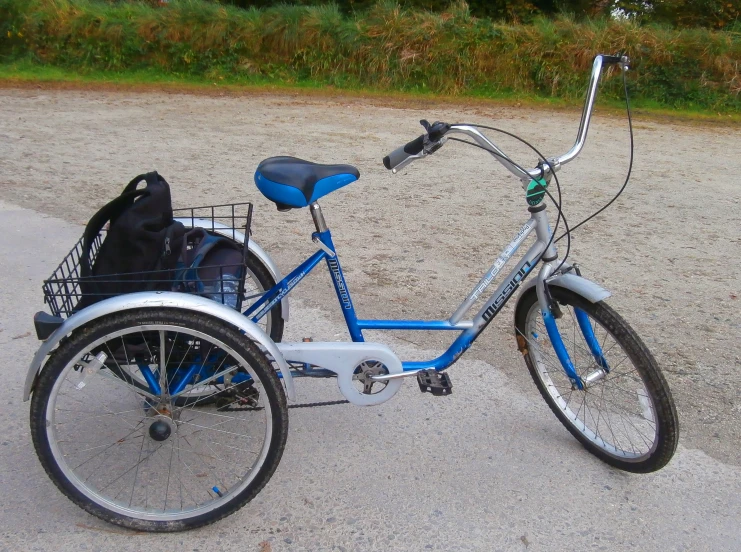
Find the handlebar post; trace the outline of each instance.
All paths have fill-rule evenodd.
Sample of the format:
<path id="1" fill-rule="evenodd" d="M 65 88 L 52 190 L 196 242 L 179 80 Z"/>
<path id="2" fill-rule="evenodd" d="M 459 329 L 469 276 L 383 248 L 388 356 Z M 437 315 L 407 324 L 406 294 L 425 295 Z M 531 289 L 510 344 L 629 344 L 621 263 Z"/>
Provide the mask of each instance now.
<path id="1" fill-rule="evenodd" d="M 618 64 L 622 70 L 627 70 L 629 62 L 628 56 L 611 56 L 597 55 L 594 59 L 592 71 L 588 88 L 588 93 L 583 110 L 576 141 L 573 147 L 565 154 L 558 158 L 559 164 L 564 164 L 573 160 L 580 152 L 585 144 L 601 75 L 603 65 L 608 64 Z"/>
<path id="2" fill-rule="evenodd" d="M 602 56 L 597 55 L 594 60 L 592 72 L 589 83 L 587 96 L 583 110 L 576 141 L 573 147 L 564 155 L 559 158 L 561 164 L 570 162 L 579 154 L 585 144 L 597 91 L 602 68 Z"/>
<path id="3" fill-rule="evenodd" d="M 605 65 L 618 65 L 623 72 L 629 69 L 629 60 L 627 56 L 617 55 L 613 56 L 597 55 L 594 59 L 586 98 L 575 143 L 567 153 L 559 157 L 551 158 L 534 169 L 527 170 L 519 167 L 500 149 L 474 126 L 468 125 L 450 125 L 438 122 L 431 125 L 426 121 L 421 122 L 428 132 L 394 151 L 383 159 L 384 165 L 394 173 L 415 160 L 435 152 L 444 142 L 446 133 L 457 133 L 469 136 L 492 155 L 507 169 L 521 180 L 526 188 L 532 179 L 549 179 L 551 174 L 559 170 L 561 166 L 575 159 L 583 148 L 586 141 L 602 70 Z"/>

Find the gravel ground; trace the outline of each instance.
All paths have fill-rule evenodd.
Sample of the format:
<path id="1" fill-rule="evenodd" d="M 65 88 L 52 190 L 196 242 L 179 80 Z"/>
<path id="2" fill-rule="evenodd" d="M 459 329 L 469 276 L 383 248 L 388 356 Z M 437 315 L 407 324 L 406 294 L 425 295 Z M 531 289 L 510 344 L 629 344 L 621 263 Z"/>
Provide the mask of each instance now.
<path id="1" fill-rule="evenodd" d="M 564 153 L 572 144 L 580 117 L 577 112 L 521 109 L 482 104 L 470 105 L 409 101 L 406 107 L 375 99 L 297 96 L 203 96 L 168 93 L 2 89 L 0 93 L 0 199 L 81 224 L 135 175 L 155 168 L 171 182 L 176 203 L 183 206 L 239 201 L 255 202 L 254 236 L 285 272 L 312 252 L 310 219 L 306 211 L 279 212 L 257 192 L 251 178 L 258 161 L 272 155 L 293 155 L 319 162 L 353 163 L 361 170 L 361 180 L 322 201 L 359 314 L 364 317 L 443 318 L 450 314 L 527 217 L 518 181 L 478 149 L 451 143 L 432 157 L 392 176 L 379 162 L 386 153 L 420 134 L 419 119 L 492 124 L 522 135 L 548 155 Z M 741 292 L 740 186 L 731 175 L 741 172 L 741 136 L 737 129 L 645 121 L 635 120 L 636 157 L 631 185 L 612 209 L 576 232 L 570 253 L 587 275 L 615 293 L 609 302 L 633 325 L 656 356 L 672 388 L 680 417 L 682 443 L 729 464 L 741 465 L 741 322 L 738 296 Z M 622 184 L 628 165 L 628 134 L 625 120 L 597 113 L 583 154 L 560 173 L 566 216 L 574 224 L 606 201 Z M 514 346 L 511 304 L 465 356 L 497 363 L 508 381 L 534 396 L 538 395 Z M 317 309 L 335 323 L 342 319 L 325 275 L 309 278 L 294 292 L 305 307 Z M 444 349 L 449 342 L 449 334 L 395 333 L 396 337 L 423 349 Z M 532 167 L 536 158 L 509 139 L 493 138 L 517 160 Z M 455 367 L 451 373 L 457 385 L 472 385 L 456 377 Z M 46 274 L 38 274 L 38 282 L 27 282 L 35 290 Z"/>

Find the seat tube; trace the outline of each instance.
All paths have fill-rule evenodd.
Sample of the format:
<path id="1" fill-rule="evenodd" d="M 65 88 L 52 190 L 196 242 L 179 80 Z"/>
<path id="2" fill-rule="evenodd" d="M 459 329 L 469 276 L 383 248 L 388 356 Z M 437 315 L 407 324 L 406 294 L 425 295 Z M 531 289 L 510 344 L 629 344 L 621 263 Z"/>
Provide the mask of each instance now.
<path id="1" fill-rule="evenodd" d="M 358 326 L 358 322 L 348 287 L 345 280 L 338 257 L 337 257 L 329 228 L 327 226 L 320 207 L 317 202 L 313 202 L 310 206 L 310 210 L 317 232 L 313 235 L 320 240 L 323 245 L 333 252 L 335 252 L 334 256 L 327 255 L 325 258 L 345 321 L 351 338 L 355 342 L 364 342 L 362 331 Z"/>

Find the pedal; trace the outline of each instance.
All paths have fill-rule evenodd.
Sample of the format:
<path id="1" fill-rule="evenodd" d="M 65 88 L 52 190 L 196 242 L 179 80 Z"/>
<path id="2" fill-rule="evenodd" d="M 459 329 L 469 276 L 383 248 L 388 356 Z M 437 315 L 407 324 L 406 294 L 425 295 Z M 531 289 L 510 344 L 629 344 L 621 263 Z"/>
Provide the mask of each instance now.
<path id="1" fill-rule="evenodd" d="M 421 391 L 431 393 L 435 396 L 444 396 L 452 394 L 452 383 L 450 377 L 446 372 L 441 372 L 433 369 L 417 372 L 417 380 Z"/>

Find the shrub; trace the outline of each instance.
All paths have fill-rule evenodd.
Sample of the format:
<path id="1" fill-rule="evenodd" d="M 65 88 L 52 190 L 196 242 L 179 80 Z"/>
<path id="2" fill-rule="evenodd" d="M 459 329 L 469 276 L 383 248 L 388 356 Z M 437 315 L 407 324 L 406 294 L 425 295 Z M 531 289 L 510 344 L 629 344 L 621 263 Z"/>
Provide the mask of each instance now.
<path id="1" fill-rule="evenodd" d="M 644 27 L 626 20 L 602 19 L 580 22 L 568 17 L 537 18 L 529 25 L 506 24 L 472 16 L 465 2 L 454 3 L 442 13 L 405 9 L 393 1 L 383 0 L 361 13 L 347 16 L 336 5 L 275 7 L 242 9 L 200 0 L 173 0 L 160 8 L 142 3 L 113 3 L 90 0 L 0 0 L 0 13 L 6 14 L 0 51 L 33 56 L 43 62 L 82 70 L 155 68 L 165 73 L 266 79 L 291 83 L 307 79 L 339 86 L 359 86 L 387 90 L 429 91 L 434 93 L 493 95 L 513 92 L 579 100 L 584 94 L 586 76 L 595 53 L 627 52 L 634 60 L 634 97 L 677 108 L 690 107 L 732 110 L 739 109 L 741 38 L 738 33 L 701 29 L 679 30 L 657 26 Z M 602 94 L 616 99 L 622 95 L 620 79 L 607 79 Z"/>

